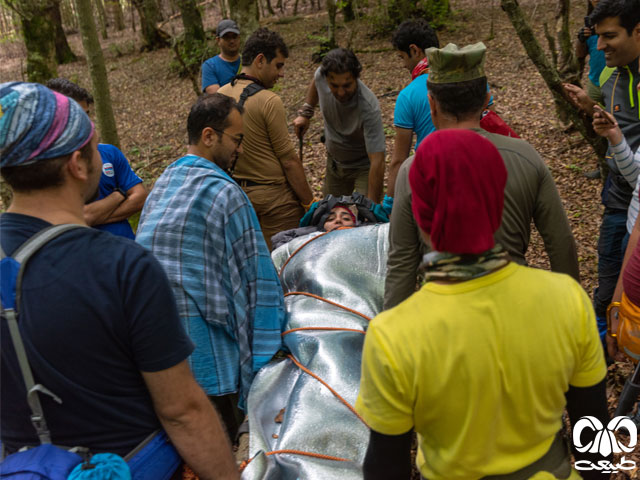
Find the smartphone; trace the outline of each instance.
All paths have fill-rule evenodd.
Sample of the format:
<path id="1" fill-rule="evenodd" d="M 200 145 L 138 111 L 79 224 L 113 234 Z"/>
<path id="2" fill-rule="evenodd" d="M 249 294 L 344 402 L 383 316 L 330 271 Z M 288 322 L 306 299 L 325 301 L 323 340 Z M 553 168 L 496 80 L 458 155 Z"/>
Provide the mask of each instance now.
<path id="1" fill-rule="evenodd" d="M 601 113 L 601 117 L 608 123 L 611 125 L 615 124 L 613 123 L 610 117 L 610 114 L 600 107 L 600 105 L 594 105 L 593 109 L 594 109 L 595 112 Z"/>

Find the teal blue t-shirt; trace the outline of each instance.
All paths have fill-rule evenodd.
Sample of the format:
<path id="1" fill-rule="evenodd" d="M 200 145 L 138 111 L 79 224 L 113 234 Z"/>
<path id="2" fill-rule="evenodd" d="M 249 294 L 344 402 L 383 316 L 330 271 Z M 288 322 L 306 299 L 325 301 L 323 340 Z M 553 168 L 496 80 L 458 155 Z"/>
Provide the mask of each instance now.
<path id="1" fill-rule="evenodd" d="M 428 74 L 424 74 L 417 77 L 406 87 L 399 93 L 394 112 L 394 126 L 415 131 L 416 137 L 416 149 L 424 138 L 429 134 L 436 131 L 431 119 L 431 113 L 427 95 L 427 83 Z"/>
<path id="2" fill-rule="evenodd" d="M 599 77 L 606 64 L 604 55 L 604 51 L 598 50 L 597 45 L 598 35 L 592 35 L 588 37 L 586 42 L 589 54 L 589 69 L 588 78 L 594 85 L 599 86 Z"/>
<path id="3" fill-rule="evenodd" d="M 207 86 L 218 84 L 221 87 L 230 82 L 239 71 L 241 59 L 239 58 L 233 62 L 227 62 L 218 55 L 205 61 L 202 66 L 202 91 L 204 92 Z"/>
<path id="4" fill-rule="evenodd" d="M 394 126 L 415 131 L 416 139 L 415 149 L 417 149 L 423 139 L 428 135 L 436 130 L 432 122 L 428 96 L 427 84 L 428 74 L 418 75 L 407 87 L 405 87 L 398 95 L 394 112 Z M 490 97 L 489 106 L 493 105 L 493 96 Z M 487 91 L 489 91 L 489 86 L 487 82 Z"/>

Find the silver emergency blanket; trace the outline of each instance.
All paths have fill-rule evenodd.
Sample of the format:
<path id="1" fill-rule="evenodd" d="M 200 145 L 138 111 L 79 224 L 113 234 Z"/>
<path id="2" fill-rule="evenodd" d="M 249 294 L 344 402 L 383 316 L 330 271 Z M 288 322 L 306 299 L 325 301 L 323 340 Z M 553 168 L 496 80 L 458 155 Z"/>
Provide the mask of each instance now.
<path id="1" fill-rule="evenodd" d="M 288 319 L 287 330 L 308 327 L 358 330 L 300 330 L 285 334 L 283 341 L 297 361 L 324 381 L 353 407 L 359 388 L 362 349 L 368 320 L 355 313 L 305 294 L 313 294 L 372 318 L 381 310 L 388 248 L 388 223 L 335 231 L 322 235 L 316 233 L 297 238 L 275 250 L 271 255 L 277 270 L 282 271 L 281 278 L 284 292 L 299 292 L 285 297 Z M 369 439 L 369 431 L 362 421 L 322 383 L 303 371 L 289 357 L 269 362 L 255 377 L 248 397 L 248 408 L 250 432 L 249 463 L 242 475 L 243 480 L 293 480 L 362 479 L 361 469 Z M 265 453 L 292 450 L 341 458 L 348 461 L 338 461 L 295 453 Z"/>

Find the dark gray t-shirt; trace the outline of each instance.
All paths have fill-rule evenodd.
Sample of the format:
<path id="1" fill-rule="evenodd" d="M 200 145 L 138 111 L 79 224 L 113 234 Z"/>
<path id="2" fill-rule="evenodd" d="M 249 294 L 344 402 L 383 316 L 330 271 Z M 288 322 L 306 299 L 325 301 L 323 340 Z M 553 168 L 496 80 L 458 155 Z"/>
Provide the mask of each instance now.
<path id="1" fill-rule="evenodd" d="M 315 73 L 315 83 L 319 98 L 320 107 L 324 118 L 326 145 L 327 151 L 338 165 L 349 168 L 357 168 L 369 165 L 368 153 L 385 152 L 385 137 L 379 104 L 378 100 L 371 90 L 359 80 L 357 92 L 352 99 L 345 103 L 339 102 L 333 95 L 330 90 L 326 79 L 318 68 Z"/>
<path id="2" fill-rule="evenodd" d="M 606 108 L 615 117 L 628 144 L 634 152 L 640 147 L 640 96 L 638 96 L 637 86 L 640 81 L 638 73 L 638 57 L 628 65 L 615 69 L 601 86 L 601 90 Z M 607 186 L 603 195 L 603 202 L 606 207 L 622 210 L 627 210 L 632 196 L 633 188 L 620 172 L 616 163 L 612 158 L 607 158 L 610 171 Z"/>

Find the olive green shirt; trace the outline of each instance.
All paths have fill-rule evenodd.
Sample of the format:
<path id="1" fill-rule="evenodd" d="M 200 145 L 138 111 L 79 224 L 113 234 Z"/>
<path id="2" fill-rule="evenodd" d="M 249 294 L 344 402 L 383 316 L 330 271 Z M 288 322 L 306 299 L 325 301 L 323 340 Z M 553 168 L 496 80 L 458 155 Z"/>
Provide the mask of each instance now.
<path id="1" fill-rule="evenodd" d="M 505 195 L 502 223 L 494 238 L 507 250 L 514 261 L 526 266 L 525 254 L 529 245 L 532 218 L 543 240 L 553 271 L 567 274 L 579 281 L 579 271 L 576 246 L 572 231 L 550 171 L 533 147 L 523 140 L 490 133 L 478 128 L 473 130 L 490 140 L 500 152 L 508 172 Z M 416 286 L 417 270 L 423 256 L 429 250 L 422 240 L 411 209 L 411 194 L 408 175 L 414 157 L 409 157 L 400 168 L 396 181 L 394 203 L 390 220 L 389 239 L 389 254 L 385 284 L 384 309 L 389 309 L 400 303 L 414 293 Z"/>

